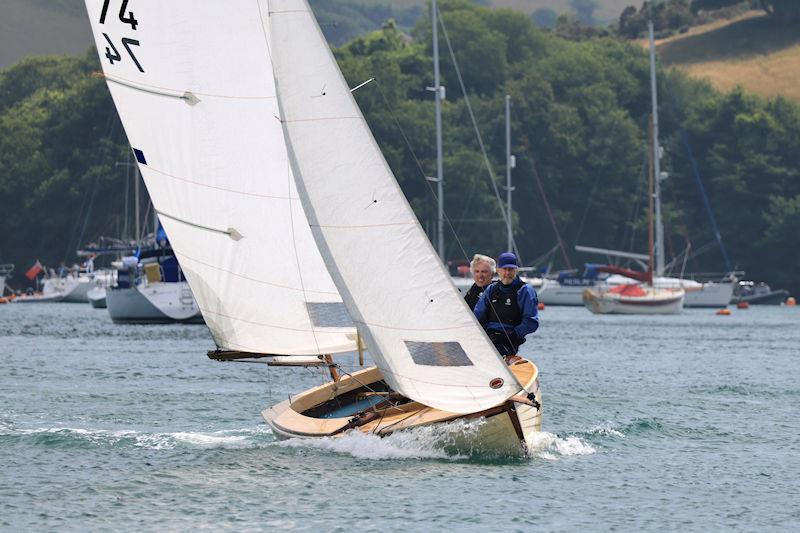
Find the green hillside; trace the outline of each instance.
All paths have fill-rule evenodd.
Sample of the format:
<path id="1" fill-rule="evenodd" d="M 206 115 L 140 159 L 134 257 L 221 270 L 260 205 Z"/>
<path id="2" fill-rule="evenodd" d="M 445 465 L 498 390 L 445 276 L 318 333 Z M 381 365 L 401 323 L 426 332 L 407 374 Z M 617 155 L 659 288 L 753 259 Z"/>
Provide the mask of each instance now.
<path id="1" fill-rule="evenodd" d="M 29 55 L 56 54 L 80 54 L 91 45 L 92 40 L 83 0 L 0 0 L 0 69 L 7 68 Z M 350 38 L 379 28 L 390 18 L 394 18 L 401 28 L 407 29 L 413 26 L 421 15 L 427 16 L 428 0 L 310 0 L 327 37 L 333 44 L 340 45 Z M 476 0 L 480 3 L 500 7 L 509 7 L 531 14 L 540 9 L 551 9 L 556 13 L 574 13 L 575 0 Z M 591 11 L 596 22 L 607 23 L 615 20 L 630 0 L 578 0 L 586 5 L 597 5 Z"/>
<path id="2" fill-rule="evenodd" d="M 514 221 L 521 255 L 528 264 L 551 250 L 556 242 L 536 182 L 539 175 L 574 266 L 589 258 L 571 251 L 574 244 L 640 251 L 647 250 L 644 188 L 645 144 L 650 103 L 648 57 L 638 44 L 609 37 L 573 42 L 537 28 L 527 14 L 488 9 L 462 0 L 442 0 L 443 16 L 496 177 L 504 175 L 503 97 L 510 93 L 513 101 L 513 152 L 517 157 Z M 659 71 L 663 168 L 670 175 L 663 188 L 668 253 L 675 258 L 688 246 L 709 251 L 688 261 L 688 271 L 719 271 L 724 269 L 682 139 L 689 141 L 734 265 L 753 277 L 798 290 L 796 270 L 800 262 L 800 107 L 785 99 L 761 99 L 738 89 L 724 94 L 675 70 Z M 126 184 L 124 169 L 114 166 L 128 156 L 127 142 L 104 82 L 91 74 L 99 68 L 96 53 L 70 58 L 30 58 L 0 73 L 0 203 L 5 211 L 0 219 L 0 258 L 24 268 L 38 258 L 49 264 L 71 259 L 78 244 L 120 231 Z M 381 147 L 422 224 L 430 229 L 435 218 L 435 203 L 425 177 L 435 174 L 434 105 L 425 87 L 431 85 L 431 29 L 426 17 L 407 33 L 391 25 L 336 48 L 336 57 L 352 86 L 374 76 L 377 80 L 355 94 Z M 448 90 L 444 108 L 446 208 L 454 229 L 447 235 L 449 259 L 461 259 L 477 251 L 494 254 L 503 250 L 505 231 L 448 49 L 443 40 L 443 78 Z M 558 258 L 554 267 L 568 266 Z"/>

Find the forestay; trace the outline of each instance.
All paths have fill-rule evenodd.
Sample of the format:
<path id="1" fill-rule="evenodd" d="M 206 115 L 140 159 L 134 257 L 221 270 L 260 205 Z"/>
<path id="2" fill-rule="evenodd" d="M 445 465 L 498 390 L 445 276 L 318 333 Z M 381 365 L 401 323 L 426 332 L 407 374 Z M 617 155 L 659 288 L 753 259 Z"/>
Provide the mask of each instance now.
<path id="1" fill-rule="evenodd" d="M 315 238 L 335 282 L 372 355 L 388 383 L 398 391 L 425 405 L 457 413 L 471 413 L 497 405 L 520 391 L 520 385 L 503 362 L 457 291 L 414 215 L 376 143 L 305 0 L 270 0 L 270 46 L 285 134 L 300 195 Z"/>
<path id="2" fill-rule="evenodd" d="M 355 331 L 316 247 L 296 193 L 283 138 L 265 32 L 266 5 L 254 0 L 176 0 L 162 1 L 85 0 L 106 79 L 149 192 L 217 345 L 227 350 L 288 355 L 313 355 L 355 350 Z"/>

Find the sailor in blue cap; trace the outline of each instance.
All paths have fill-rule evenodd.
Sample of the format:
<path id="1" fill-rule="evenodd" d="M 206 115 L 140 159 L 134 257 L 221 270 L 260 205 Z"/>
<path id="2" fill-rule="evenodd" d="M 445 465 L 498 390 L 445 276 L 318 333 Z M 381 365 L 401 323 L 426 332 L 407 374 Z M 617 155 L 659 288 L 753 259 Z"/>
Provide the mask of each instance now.
<path id="1" fill-rule="evenodd" d="M 516 355 L 520 345 L 524 343 L 526 335 L 534 332 L 539 328 L 538 309 L 538 300 L 535 290 L 520 279 L 518 275 L 518 260 L 513 252 L 504 252 L 498 257 L 497 270 L 500 279 L 486 288 L 475 307 L 474 314 L 484 328 L 500 354 L 507 357 Z"/>

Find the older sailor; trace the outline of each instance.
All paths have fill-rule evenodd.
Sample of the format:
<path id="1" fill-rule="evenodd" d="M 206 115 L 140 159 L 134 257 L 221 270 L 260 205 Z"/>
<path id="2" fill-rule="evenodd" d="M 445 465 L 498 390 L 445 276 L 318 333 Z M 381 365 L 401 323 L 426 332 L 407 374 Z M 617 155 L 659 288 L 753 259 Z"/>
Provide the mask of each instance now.
<path id="1" fill-rule="evenodd" d="M 484 328 L 500 354 L 507 357 L 516 355 L 520 345 L 524 343 L 526 335 L 535 332 L 539 327 L 537 294 L 534 289 L 522 281 L 518 276 L 518 260 L 513 252 L 505 252 L 498 257 L 497 268 L 500 279 L 485 289 L 474 309 L 475 315 Z"/>
<path id="2" fill-rule="evenodd" d="M 471 310 L 473 310 L 484 291 L 492 282 L 492 278 L 496 269 L 496 263 L 494 259 L 488 256 L 480 254 L 475 254 L 470 264 L 470 269 L 474 283 L 465 295 L 465 299 Z"/>

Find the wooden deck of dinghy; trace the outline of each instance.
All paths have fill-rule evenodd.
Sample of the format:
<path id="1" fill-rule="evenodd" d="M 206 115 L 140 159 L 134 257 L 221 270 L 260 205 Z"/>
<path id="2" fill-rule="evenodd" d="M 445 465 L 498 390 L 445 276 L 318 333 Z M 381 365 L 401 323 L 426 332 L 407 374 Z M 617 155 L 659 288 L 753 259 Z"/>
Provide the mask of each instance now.
<path id="1" fill-rule="evenodd" d="M 273 429 L 278 437 L 286 438 L 299 437 L 318 437 L 333 436 L 352 426 L 353 415 L 340 418 L 316 418 L 302 414 L 335 398 L 361 388 L 368 387 L 383 380 L 378 368 L 372 367 L 343 377 L 337 383 L 329 382 L 304 392 L 262 412 L 265 419 Z M 495 416 L 514 410 L 514 402 L 508 402 L 490 409 L 465 415 L 443 411 L 414 402 L 379 409 L 370 408 L 365 411 L 377 413 L 375 419 L 355 428 L 359 431 L 384 436 L 400 430 L 463 419 L 485 418 L 495 420 L 490 426 L 489 433 L 513 433 L 521 440 L 525 440 L 523 432 L 529 432 L 531 427 L 540 424 L 540 414 L 538 410 L 517 404 L 515 416 L 499 417 Z M 532 390 L 538 375 L 538 368 L 529 360 L 521 359 L 509 368 L 517 379 L 528 390 Z"/>

